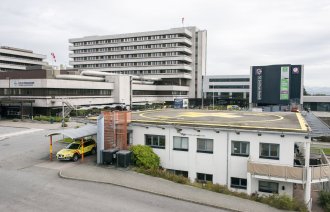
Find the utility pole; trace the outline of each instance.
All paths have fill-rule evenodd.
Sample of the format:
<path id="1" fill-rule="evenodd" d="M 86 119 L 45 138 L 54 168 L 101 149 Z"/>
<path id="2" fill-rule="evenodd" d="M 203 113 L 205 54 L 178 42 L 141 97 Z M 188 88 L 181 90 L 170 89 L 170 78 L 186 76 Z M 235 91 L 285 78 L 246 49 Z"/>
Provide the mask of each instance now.
<path id="1" fill-rule="evenodd" d="M 214 109 L 214 82 L 212 83 L 213 85 L 213 111 Z"/>
<path id="2" fill-rule="evenodd" d="M 64 112 L 64 101 L 62 98 L 62 126 L 64 129 L 64 122 L 65 124 L 64 117 L 65 119 Z"/>

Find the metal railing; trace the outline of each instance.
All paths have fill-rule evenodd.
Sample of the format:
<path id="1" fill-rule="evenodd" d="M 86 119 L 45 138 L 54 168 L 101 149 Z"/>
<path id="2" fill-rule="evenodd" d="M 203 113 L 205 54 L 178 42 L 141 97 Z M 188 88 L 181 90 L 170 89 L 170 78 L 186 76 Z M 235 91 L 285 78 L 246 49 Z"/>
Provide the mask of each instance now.
<path id="1" fill-rule="evenodd" d="M 285 180 L 295 180 L 302 181 L 302 182 L 306 180 L 306 167 L 301 166 L 299 167 L 294 167 L 282 165 L 277 165 L 260 163 L 256 162 L 248 161 L 247 168 L 248 172 L 252 174 L 253 175 L 258 175 L 272 177 L 281 178 Z M 310 166 L 311 170 L 311 179 L 313 183 L 318 182 L 324 181 L 328 181 L 330 178 L 330 164 L 328 163 L 326 164 L 322 164 L 314 166 Z"/>
<path id="2" fill-rule="evenodd" d="M 260 163 L 249 161 L 248 160 L 248 165 L 247 167 L 249 172 L 254 175 L 259 175 L 271 177 L 282 178 L 287 180 L 288 179 L 294 180 L 303 181 L 306 179 L 305 174 L 305 168 L 303 167 L 297 167 L 281 165 L 276 165 Z"/>

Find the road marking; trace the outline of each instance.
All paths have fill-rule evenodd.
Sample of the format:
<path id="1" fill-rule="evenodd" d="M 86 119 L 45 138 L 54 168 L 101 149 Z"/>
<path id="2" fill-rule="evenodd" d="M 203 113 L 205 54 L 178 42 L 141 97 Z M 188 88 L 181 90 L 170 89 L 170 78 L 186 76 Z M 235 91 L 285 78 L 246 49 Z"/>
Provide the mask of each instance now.
<path id="1" fill-rule="evenodd" d="M 18 131 L 20 132 L 16 132 L 4 134 L 3 133 L 0 137 L 0 141 L 5 139 L 8 138 L 21 135 L 26 134 L 32 133 L 35 132 L 42 131 L 45 129 L 27 129 L 29 130 Z"/>

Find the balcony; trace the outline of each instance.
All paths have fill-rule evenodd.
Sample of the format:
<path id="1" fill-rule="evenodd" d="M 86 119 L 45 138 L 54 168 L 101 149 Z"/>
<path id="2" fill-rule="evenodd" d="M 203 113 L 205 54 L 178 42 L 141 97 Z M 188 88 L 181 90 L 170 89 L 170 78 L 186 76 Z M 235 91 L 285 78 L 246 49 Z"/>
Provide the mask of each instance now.
<path id="1" fill-rule="evenodd" d="M 306 174 L 305 167 L 293 167 L 281 165 L 276 165 L 261 163 L 256 162 L 248 161 L 247 167 L 247 171 L 257 178 L 261 178 L 272 179 L 279 181 L 285 181 L 295 183 L 302 183 L 306 180 L 305 172 Z"/>
<path id="2" fill-rule="evenodd" d="M 256 178 L 273 180 L 285 182 L 289 182 L 302 184 L 306 182 L 307 174 L 307 167 L 303 166 L 294 166 L 278 165 L 262 163 L 257 162 L 249 160 L 247 164 L 247 171 Z M 320 163 L 316 165 L 310 165 L 311 177 L 311 182 L 316 183 L 329 181 L 330 177 L 330 165 L 327 158 L 323 152 L 324 151 L 320 151 L 321 155 L 319 161 Z M 315 152 L 311 153 L 311 161 L 316 160 L 312 156 L 316 157 L 315 156 Z"/>

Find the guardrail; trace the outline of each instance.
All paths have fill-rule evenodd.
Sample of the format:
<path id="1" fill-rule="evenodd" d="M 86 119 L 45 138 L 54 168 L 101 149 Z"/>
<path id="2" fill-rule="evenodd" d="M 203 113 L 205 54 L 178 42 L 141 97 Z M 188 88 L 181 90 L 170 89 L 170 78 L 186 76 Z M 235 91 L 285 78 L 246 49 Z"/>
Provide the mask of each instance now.
<path id="1" fill-rule="evenodd" d="M 248 161 L 247 168 L 248 172 L 252 174 L 253 175 L 258 175 L 271 177 L 282 178 L 285 180 L 291 179 L 290 180 L 306 181 L 306 167 L 295 167 L 280 165 L 267 164 Z M 330 165 L 328 164 L 323 164 L 315 166 L 311 166 L 311 180 L 314 182 L 328 181 L 330 178 Z"/>
<path id="2" fill-rule="evenodd" d="M 247 168 L 248 172 L 249 172 L 254 175 L 260 175 L 279 178 L 296 180 L 300 181 L 304 181 L 305 179 L 305 168 L 303 167 L 293 167 L 280 165 L 276 165 L 259 163 L 248 161 L 248 165 Z"/>

